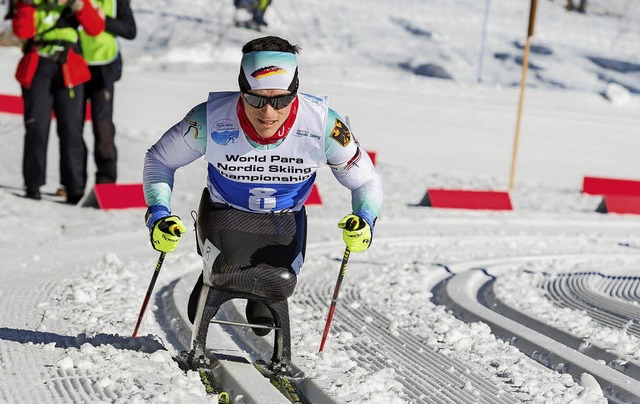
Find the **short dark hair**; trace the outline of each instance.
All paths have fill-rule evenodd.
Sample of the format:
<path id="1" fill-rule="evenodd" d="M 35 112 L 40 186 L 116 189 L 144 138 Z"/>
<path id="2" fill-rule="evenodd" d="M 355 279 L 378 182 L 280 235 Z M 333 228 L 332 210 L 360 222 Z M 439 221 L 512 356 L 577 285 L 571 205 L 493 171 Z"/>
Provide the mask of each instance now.
<path id="1" fill-rule="evenodd" d="M 282 38 L 275 36 L 266 36 L 251 40 L 243 46 L 242 53 L 244 54 L 256 51 L 269 51 L 284 52 L 298 54 L 301 49 L 299 46 L 291 44 L 290 42 Z"/>

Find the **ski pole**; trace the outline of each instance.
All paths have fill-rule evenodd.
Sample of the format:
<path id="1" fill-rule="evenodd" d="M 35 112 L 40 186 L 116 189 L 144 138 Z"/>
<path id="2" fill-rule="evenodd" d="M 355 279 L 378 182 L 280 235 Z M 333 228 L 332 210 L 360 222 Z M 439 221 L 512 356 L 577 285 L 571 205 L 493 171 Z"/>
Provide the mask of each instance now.
<path id="1" fill-rule="evenodd" d="M 152 293 L 155 284 L 159 273 L 166 255 L 166 252 L 161 252 L 158 260 L 152 277 L 145 296 L 138 318 L 132 338 L 136 338 L 138 331 L 140 325 L 148 303 Z"/>
<path id="2" fill-rule="evenodd" d="M 319 352 L 323 351 L 327 336 L 330 328 L 338 297 L 340 289 L 347 267 L 347 263 L 350 255 L 350 251 L 347 246 L 344 253 L 337 281 L 335 287 L 329 311 L 326 321 L 323 334 Z"/>

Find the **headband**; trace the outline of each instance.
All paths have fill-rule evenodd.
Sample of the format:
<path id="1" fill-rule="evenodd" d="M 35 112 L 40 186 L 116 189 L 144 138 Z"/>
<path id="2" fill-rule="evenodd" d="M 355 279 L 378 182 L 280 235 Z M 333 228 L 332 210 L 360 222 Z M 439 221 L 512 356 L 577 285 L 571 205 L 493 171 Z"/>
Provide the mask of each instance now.
<path id="1" fill-rule="evenodd" d="M 267 51 L 255 51 L 253 52 L 245 53 L 242 58 L 239 79 L 240 90 L 246 92 L 251 90 L 272 89 L 278 89 L 287 90 L 293 93 L 297 91 L 298 87 L 297 60 L 295 54 L 287 52 Z"/>

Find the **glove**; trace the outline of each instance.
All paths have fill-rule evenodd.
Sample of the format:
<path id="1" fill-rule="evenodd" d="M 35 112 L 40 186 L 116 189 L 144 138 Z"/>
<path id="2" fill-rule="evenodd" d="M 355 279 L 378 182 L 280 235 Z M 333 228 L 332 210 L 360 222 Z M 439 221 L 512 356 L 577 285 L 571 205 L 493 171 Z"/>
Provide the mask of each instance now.
<path id="1" fill-rule="evenodd" d="M 348 249 L 353 252 L 362 252 L 369 248 L 372 237 L 372 233 L 370 225 L 362 218 L 353 214 L 349 214 L 342 219 L 338 224 L 339 228 L 343 229 L 343 239 Z"/>
<path id="2" fill-rule="evenodd" d="M 150 231 L 150 237 L 151 243 L 154 249 L 161 252 L 171 252 L 176 248 L 181 238 L 181 235 L 187 230 L 178 216 L 166 216 L 156 221 L 153 225 Z"/>
<path id="3" fill-rule="evenodd" d="M 68 7 L 72 10 L 76 18 L 86 33 L 91 36 L 96 36 L 105 30 L 105 18 L 104 13 L 99 9 L 94 8 L 94 7 L 90 0 L 70 0 L 68 3 Z"/>

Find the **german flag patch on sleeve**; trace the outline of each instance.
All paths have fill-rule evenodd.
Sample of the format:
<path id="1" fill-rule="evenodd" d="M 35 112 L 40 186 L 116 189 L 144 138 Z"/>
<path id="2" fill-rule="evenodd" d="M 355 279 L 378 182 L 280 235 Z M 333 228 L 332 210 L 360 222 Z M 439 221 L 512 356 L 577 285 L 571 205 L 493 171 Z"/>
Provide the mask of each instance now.
<path id="1" fill-rule="evenodd" d="M 330 137 L 336 141 L 344 147 L 346 147 L 351 141 L 352 136 L 347 126 L 343 122 L 336 118 L 334 127 L 330 135 Z"/>

